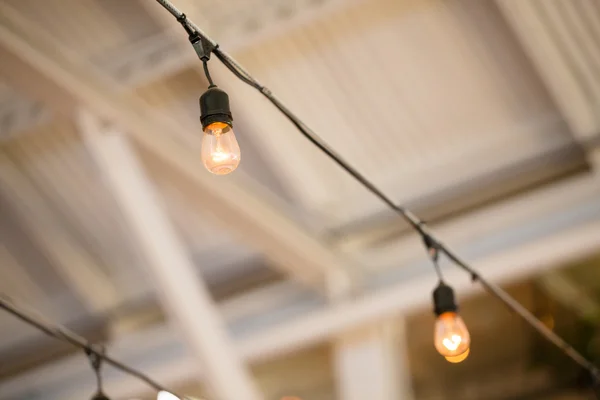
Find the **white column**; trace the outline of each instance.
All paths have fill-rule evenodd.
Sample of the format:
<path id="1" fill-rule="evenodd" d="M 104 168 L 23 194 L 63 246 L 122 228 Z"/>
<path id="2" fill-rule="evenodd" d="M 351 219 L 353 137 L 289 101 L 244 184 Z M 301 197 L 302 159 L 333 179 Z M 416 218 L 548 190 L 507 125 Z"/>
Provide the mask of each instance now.
<path id="1" fill-rule="evenodd" d="M 258 400 L 262 398 L 250 375 L 237 354 L 221 318 L 203 281 L 199 278 L 197 268 L 190 259 L 163 209 L 159 196 L 146 175 L 126 137 L 118 132 L 104 130 L 100 121 L 88 112 L 82 110 L 78 115 L 79 124 L 87 145 L 101 170 L 118 203 L 135 242 L 141 249 L 160 299 L 168 314 L 180 329 L 197 358 L 205 367 L 203 371 L 216 398 L 226 400 Z"/>
<path id="2" fill-rule="evenodd" d="M 334 362 L 337 380 L 338 400 L 410 400 L 414 398 L 411 386 L 409 366 L 407 361 L 406 342 L 402 320 L 393 320 L 374 324 L 345 334 L 336 340 L 334 351 Z"/>

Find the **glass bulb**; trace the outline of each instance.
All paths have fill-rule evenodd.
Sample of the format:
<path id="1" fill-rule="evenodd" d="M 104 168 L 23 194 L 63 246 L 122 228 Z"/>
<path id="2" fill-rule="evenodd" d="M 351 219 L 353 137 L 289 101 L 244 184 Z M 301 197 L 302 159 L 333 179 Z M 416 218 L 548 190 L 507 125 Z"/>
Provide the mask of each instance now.
<path id="1" fill-rule="evenodd" d="M 435 323 L 434 340 L 435 347 L 440 354 L 445 357 L 455 357 L 464 353 L 469 349 L 470 343 L 470 335 L 461 317 L 456 312 L 445 312 L 438 317 Z"/>
<path id="2" fill-rule="evenodd" d="M 225 175 L 230 173 L 236 169 L 240 163 L 241 155 L 240 149 L 232 128 L 227 124 L 220 122 L 215 122 L 205 127 L 202 142 L 202 160 L 205 166 L 211 173 L 219 175 Z"/>
<path id="3" fill-rule="evenodd" d="M 470 348 L 468 348 L 465 352 L 459 355 L 455 356 L 453 356 L 445 357 L 446 361 L 450 362 L 451 363 L 459 363 L 465 360 L 469 356 L 470 352 Z"/>
<path id="4" fill-rule="evenodd" d="M 161 391 L 158 393 L 157 400 L 180 400 L 178 397 L 166 391 Z"/>

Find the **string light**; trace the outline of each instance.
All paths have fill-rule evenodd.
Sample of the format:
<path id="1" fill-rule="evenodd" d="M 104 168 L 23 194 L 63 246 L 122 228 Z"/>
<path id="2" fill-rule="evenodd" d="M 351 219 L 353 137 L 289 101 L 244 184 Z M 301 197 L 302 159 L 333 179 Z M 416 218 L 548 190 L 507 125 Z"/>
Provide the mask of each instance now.
<path id="1" fill-rule="evenodd" d="M 272 103 L 311 142 L 332 160 L 405 220 L 418 232 L 428 245 L 428 250 L 434 250 L 437 259 L 437 253 L 441 252 L 457 265 L 471 275 L 472 279 L 482 284 L 483 288 L 502 302 L 545 338 L 580 366 L 588 371 L 596 383 L 600 380 L 600 372 L 596 366 L 590 362 L 564 340 L 541 322 L 528 310 L 502 289 L 486 280 L 450 249 L 431 234 L 427 225 L 409 210 L 396 204 L 370 181 L 341 157 L 282 103 L 269 89 L 262 85 L 226 53 L 168 0 L 156 0 L 179 21 L 188 33 L 190 41 L 203 63 L 205 73 L 210 85 L 207 91 L 200 97 L 201 120 L 205 134 L 231 134 L 219 144 L 216 136 L 206 152 L 211 160 L 212 170 L 205 161 L 205 165 L 212 173 L 223 174 L 230 173 L 239 165 L 240 153 L 232 128 L 232 118 L 227 94 L 215 86 L 208 71 L 207 62 L 212 52 L 239 79 L 256 89 Z M 118 369 L 143 381 L 159 392 L 157 400 L 170 400 L 189 399 L 189 397 L 178 397 L 144 374 L 118 361 L 95 349 L 90 342 L 59 325 L 51 324 L 0 295 L 0 307 L 27 323 L 37 328 L 48 335 L 85 350 L 88 355 L 92 354 L 98 360 L 107 362 Z M 436 328 L 439 322 L 445 333 L 440 335 L 444 355 L 449 351 L 459 354 L 445 355 L 448 362 L 460 362 L 469 355 L 470 338 L 466 327 L 458 315 L 453 290 L 440 279 L 440 283 L 434 292 L 434 301 L 437 315 Z M 98 363 L 97 375 L 99 386 L 93 400 L 109 400 L 102 392 Z M 455 309 L 441 312 L 444 308 L 448 308 L 451 302 Z M 436 269 L 441 276 L 436 262 Z"/>
<path id="2" fill-rule="evenodd" d="M 470 335 L 464 322 L 458 314 L 458 308 L 453 289 L 444 282 L 442 273 L 439 264 L 439 248 L 437 243 L 430 235 L 423 236 L 423 241 L 434 267 L 439 280 L 438 285 L 433 293 L 434 312 L 436 316 L 436 321 L 434 327 L 434 345 L 437 351 L 450 362 L 455 363 L 463 361 L 468 355 L 470 348 Z"/>
<path id="3" fill-rule="evenodd" d="M 434 238 L 426 224 L 408 209 L 398 205 L 375 185 L 325 143 L 321 138 L 290 110 L 266 87 L 259 82 L 230 56 L 220 48 L 216 42 L 208 37 L 198 26 L 188 19 L 168 0 L 155 0 L 162 6 L 179 21 L 180 21 L 186 30 L 200 36 L 202 41 L 211 46 L 212 52 L 237 78 L 257 90 L 281 112 L 300 132 L 303 136 L 318 148 L 340 167 L 354 178 L 375 196 L 401 217 L 425 239 L 433 239 L 436 245 L 436 249 L 443 253 L 456 265 L 468 273 L 474 281 L 478 281 L 488 293 L 495 297 L 518 315 L 544 338 L 554 345 L 581 367 L 587 370 L 596 382 L 600 382 L 600 370 L 576 350 L 572 346 L 537 319 L 532 313 L 501 288 L 485 279 L 465 261 L 456 254 L 442 242 Z"/>
<path id="4" fill-rule="evenodd" d="M 434 303 L 435 307 L 434 311 L 437 317 L 434 330 L 434 343 L 435 347 L 440 354 L 445 357 L 454 357 L 462 355 L 469 350 L 470 342 L 470 336 L 466 326 L 462 319 L 457 313 L 458 309 L 455 301 L 453 289 L 441 281 L 433 293 Z"/>
<path id="5" fill-rule="evenodd" d="M 234 171 L 238 166 L 241 160 L 241 151 L 233 130 L 233 119 L 229 103 L 229 98 L 226 92 L 218 88 L 213 81 L 208 66 L 208 62 L 215 47 L 195 30 L 191 28 L 186 15 L 182 13 L 176 19 L 181 24 L 188 34 L 188 39 L 202 63 L 205 75 L 209 84 L 208 88 L 199 99 L 200 111 L 200 119 L 203 131 L 201 158 L 206 169 L 210 172 L 217 175 L 225 175 Z"/>
<path id="6" fill-rule="evenodd" d="M 317 147 L 341 168 L 359 182 L 365 188 L 406 221 L 425 240 L 433 240 L 436 245 L 436 250 L 444 254 L 456 265 L 468 273 L 474 281 L 479 282 L 487 292 L 495 297 L 518 315 L 542 336 L 555 346 L 579 365 L 589 371 L 593 377 L 600 380 L 600 372 L 596 366 L 584 357 L 568 343 L 538 320 L 531 312 L 513 298 L 503 289 L 488 281 L 446 245 L 434 237 L 426 223 L 409 210 L 397 204 L 373 183 L 346 161 L 298 117 L 290 110 L 266 87 L 259 82 L 231 57 L 225 52 L 196 25 L 190 20 L 183 18 L 186 31 L 190 31 L 200 36 L 206 43 L 212 47 L 212 53 L 240 80 L 257 90 L 275 106 L 300 132 L 304 137 Z M 184 15 L 168 0 L 155 0 L 160 4 L 177 19 L 181 22 Z"/>
<path id="7" fill-rule="evenodd" d="M 233 172 L 239 165 L 241 158 L 241 152 L 233 130 L 231 112 L 229 106 L 229 102 L 228 95 L 222 90 L 213 85 L 200 97 L 201 121 L 204 133 L 202 141 L 202 160 L 207 170 L 214 174 L 223 175 Z"/>

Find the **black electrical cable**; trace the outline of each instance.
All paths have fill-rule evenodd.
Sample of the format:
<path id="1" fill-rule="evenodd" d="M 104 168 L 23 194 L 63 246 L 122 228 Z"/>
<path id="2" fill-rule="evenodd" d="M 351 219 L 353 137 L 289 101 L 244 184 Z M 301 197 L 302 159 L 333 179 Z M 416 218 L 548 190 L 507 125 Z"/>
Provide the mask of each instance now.
<path id="1" fill-rule="evenodd" d="M 217 43 L 207 35 L 189 19 L 185 18 L 186 30 L 191 29 L 214 47 L 212 51 L 217 57 L 236 77 L 257 90 L 288 118 L 301 134 L 322 151 L 339 166 L 352 176 L 368 190 L 411 225 L 424 239 L 433 242 L 437 250 L 445 255 L 458 266 L 469 273 L 473 281 L 478 281 L 488 293 L 493 295 L 519 316 L 547 340 L 555 345 L 566 355 L 583 368 L 587 370 L 596 381 L 600 381 L 600 370 L 563 339 L 542 323 L 528 310 L 501 288 L 485 279 L 447 246 L 433 235 L 425 223 L 409 210 L 397 204 L 374 184 L 330 147 L 311 129 L 306 125 L 278 99 L 274 96 L 270 90 L 261 84 L 247 72 L 231 57 L 220 48 Z M 160 4 L 176 18 L 180 20 L 183 14 L 168 0 L 155 0 Z"/>
<path id="2" fill-rule="evenodd" d="M 217 58 L 237 77 L 245 83 L 251 86 L 260 91 L 262 91 L 264 88 L 256 83 L 246 75 L 241 72 L 230 63 L 229 59 L 223 56 L 223 54 L 217 46 L 213 51 Z"/>
<path id="3" fill-rule="evenodd" d="M 128 374 L 141 380 L 157 391 L 166 391 L 173 394 L 181 399 L 185 399 L 192 400 L 188 397 L 179 395 L 163 386 L 146 375 L 107 355 L 103 349 L 91 343 L 79 335 L 60 325 L 46 321 L 40 316 L 27 309 L 21 305 L 17 305 L 16 302 L 5 295 L 0 293 L 0 307 L 24 322 L 34 327 L 48 335 L 73 346 L 84 350 L 88 354 L 92 354 L 99 359 Z M 100 379 L 97 383 L 101 384 Z"/>

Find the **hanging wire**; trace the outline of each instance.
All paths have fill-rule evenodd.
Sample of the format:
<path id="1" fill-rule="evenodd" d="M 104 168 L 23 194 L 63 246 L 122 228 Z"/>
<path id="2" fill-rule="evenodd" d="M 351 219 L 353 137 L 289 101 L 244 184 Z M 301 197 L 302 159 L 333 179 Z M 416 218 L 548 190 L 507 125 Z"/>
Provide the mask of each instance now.
<path id="1" fill-rule="evenodd" d="M 192 21 L 186 18 L 185 23 L 188 28 L 193 30 L 207 42 L 213 46 L 213 53 L 234 75 L 247 84 L 253 87 L 269 100 L 277 109 L 281 111 L 300 132 L 306 138 L 323 152 L 333 161 L 365 187 L 369 191 L 400 216 L 425 239 L 429 240 L 434 243 L 437 251 L 443 253 L 455 264 L 470 274 L 473 281 L 478 281 L 487 292 L 494 296 L 519 316 L 543 337 L 558 348 L 566 355 L 583 368 L 587 370 L 596 381 L 600 381 L 600 370 L 563 339 L 547 327 L 540 321 L 526 308 L 519 303 L 500 287 L 488 281 L 452 250 L 433 235 L 427 225 L 408 209 L 397 204 L 374 184 L 336 152 L 298 117 L 290 110 L 267 88 L 258 81 L 229 55 L 220 48 L 217 43 L 213 40 Z M 155 0 L 179 20 L 183 14 L 168 0 Z"/>
<path id="2" fill-rule="evenodd" d="M 94 399 L 99 398 L 104 398 L 102 377 L 101 370 L 102 362 L 104 360 L 100 357 L 89 348 L 85 348 L 85 353 L 87 356 L 93 369 L 95 374 L 97 387 L 97 391 Z M 105 354 L 105 350 L 104 346 L 100 346 L 99 351 L 103 355 Z"/>
<path id="3" fill-rule="evenodd" d="M 203 59 L 202 61 L 203 65 L 203 70 L 204 68 L 205 75 L 209 83 L 209 88 L 210 88 L 217 86 L 214 84 L 208 68 L 208 64 L 207 60 Z"/>
<path id="4" fill-rule="evenodd" d="M 431 257 L 434 267 L 435 270 L 439 280 L 439 283 L 443 283 L 444 281 L 439 264 L 438 259 L 438 254 L 437 250 L 432 250 L 431 252 L 430 250 L 430 255 L 433 251 L 435 254 L 435 256 L 432 255 Z"/>
<path id="5" fill-rule="evenodd" d="M 432 241 L 430 236 L 423 236 L 423 241 L 427 252 L 433 264 L 440 283 L 444 283 L 443 276 L 439 264 L 439 251 L 434 242 Z"/>
<path id="6" fill-rule="evenodd" d="M 98 393 L 102 393 L 102 378 L 100 370 L 101 366 L 102 359 L 99 357 L 89 349 L 84 349 L 85 352 L 89 360 L 96 377 L 97 389 Z M 102 354 L 104 354 L 104 348 L 101 348 Z"/>

